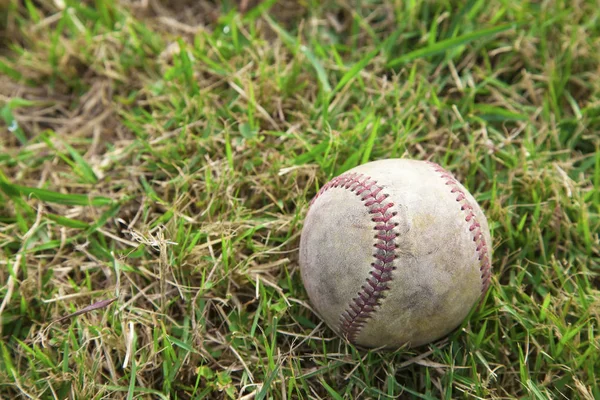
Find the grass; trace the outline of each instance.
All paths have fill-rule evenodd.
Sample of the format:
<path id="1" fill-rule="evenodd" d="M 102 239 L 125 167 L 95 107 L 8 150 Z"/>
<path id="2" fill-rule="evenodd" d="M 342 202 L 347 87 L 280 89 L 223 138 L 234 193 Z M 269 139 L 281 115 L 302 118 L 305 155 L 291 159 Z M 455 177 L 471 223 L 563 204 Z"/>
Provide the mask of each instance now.
<path id="1" fill-rule="evenodd" d="M 351 7 L 346 2 L 266 1 L 242 14 L 234 3 L 202 1 L 3 1 L 1 15 L 0 78 L 0 313 L 0 398 L 232 398 L 279 399 L 304 398 L 481 398 L 600 399 L 600 241 L 600 12 L 593 0 L 529 2 L 367 0 Z M 362 162 L 391 157 L 431 159 L 451 170 L 474 194 L 490 220 L 494 244 L 492 286 L 483 304 L 450 336 L 423 348 L 383 353 L 360 351 L 337 337 L 313 314 L 299 277 L 297 250 L 304 215 L 311 197 L 328 179 Z"/>

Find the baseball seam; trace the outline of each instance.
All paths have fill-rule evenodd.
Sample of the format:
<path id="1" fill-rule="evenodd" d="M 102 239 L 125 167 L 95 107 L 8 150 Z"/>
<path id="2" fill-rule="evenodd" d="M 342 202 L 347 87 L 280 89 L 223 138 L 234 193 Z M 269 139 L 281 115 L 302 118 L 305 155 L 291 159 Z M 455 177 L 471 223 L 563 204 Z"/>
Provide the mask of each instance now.
<path id="1" fill-rule="evenodd" d="M 390 289 L 387 283 L 392 280 L 392 272 L 395 268 L 393 262 L 397 258 L 395 238 L 400 234 L 394 230 L 399 223 L 391 221 L 397 213 L 389 210 L 394 206 L 393 202 L 387 200 L 389 195 L 381 192 L 385 189 L 378 185 L 376 180 L 362 174 L 350 173 L 336 177 L 322 187 L 310 203 L 312 205 L 317 198 L 327 190 L 340 187 L 349 190 L 359 196 L 375 224 L 373 229 L 377 232 L 374 245 L 374 261 L 366 281 L 340 317 L 340 330 L 351 342 L 355 342 L 358 335 L 368 320 L 379 305 L 385 291 Z"/>
<path id="2" fill-rule="evenodd" d="M 484 295 L 489 287 L 491 274 L 491 263 L 488 254 L 488 249 L 486 241 L 479 222 L 474 212 L 473 206 L 469 201 L 465 193 L 461 188 L 456 179 L 447 171 L 439 165 L 431 161 L 427 161 L 440 176 L 444 180 L 446 185 L 451 187 L 450 193 L 456 194 L 456 201 L 461 205 L 461 209 L 466 215 L 465 220 L 469 225 L 469 230 L 472 234 L 479 260 L 482 285 L 481 293 Z"/>

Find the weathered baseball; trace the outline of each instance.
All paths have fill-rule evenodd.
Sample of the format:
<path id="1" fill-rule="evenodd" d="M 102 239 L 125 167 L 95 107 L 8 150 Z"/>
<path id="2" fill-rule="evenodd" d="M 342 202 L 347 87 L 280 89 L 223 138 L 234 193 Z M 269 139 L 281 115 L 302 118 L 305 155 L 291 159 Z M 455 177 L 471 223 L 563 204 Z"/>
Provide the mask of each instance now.
<path id="1" fill-rule="evenodd" d="M 300 243 L 300 263 L 302 279 L 313 306 L 326 323 L 338 334 L 362 348 L 396 348 L 406 344 L 410 347 L 420 346 L 443 337 L 459 326 L 488 287 L 491 269 L 491 242 L 487 220 L 473 196 L 451 174 L 435 163 L 404 159 L 388 159 L 362 164 L 335 178 L 322 187 L 311 203 L 305 220 Z"/>

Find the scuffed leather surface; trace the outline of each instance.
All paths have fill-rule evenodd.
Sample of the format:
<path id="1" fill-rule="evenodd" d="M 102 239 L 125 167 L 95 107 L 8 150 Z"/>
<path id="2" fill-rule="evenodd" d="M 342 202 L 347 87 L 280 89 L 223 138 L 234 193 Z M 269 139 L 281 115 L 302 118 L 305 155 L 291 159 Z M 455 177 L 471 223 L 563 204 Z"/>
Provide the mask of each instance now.
<path id="1" fill-rule="evenodd" d="M 465 215 L 450 188 L 431 165 L 421 161 L 401 159 L 387 159 L 364 164 L 349 171 L 365 174 L 377 181 L 394 205 L 396 227 L 395 232 L 399 233 L 392 277 L 380 303 L 356 338 L 356 344 L 361 346 L 395 348 L 405 344 L 417 346 L 436 340 L 448 334 L 460 324 L 481 295 L 482 283 L 478 254 Z M 369 276 L 373 259 L 375 239 L 375 224 L 361 199 L 348 189 L 337 187 L 325 191 L 315 199 L 306 216 L 300 244 L 300 263 L 303 282 L 313 305 L 321 317 L 337 334 L 341 335 L 340 318 Z M 484 235 L 491 261 L 491 241 L 487 221 L 476 201 L 463 186 L 458 183 L 471 205 Z"/>

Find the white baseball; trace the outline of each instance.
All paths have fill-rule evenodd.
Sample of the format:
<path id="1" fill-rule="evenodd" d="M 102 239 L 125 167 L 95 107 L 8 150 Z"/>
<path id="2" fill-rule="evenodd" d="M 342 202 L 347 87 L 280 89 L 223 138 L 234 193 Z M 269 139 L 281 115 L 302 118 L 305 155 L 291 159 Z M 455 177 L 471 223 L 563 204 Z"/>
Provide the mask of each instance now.
<path id="1" fill-rule="evenodd" d="M 386 159 L 361 165 L 333 179 L 322 188 L 312 201 L 304 223 L 300 244 L 300 263 L 302 279 L 312 304 L 324 321 L 339 335 L 360 347 L 373 348 L 396 348 L 405 344 L 411 347 L 422 345 L 444 337 L 458 327 L 488 288 L 491 270 L 491 238 L 486 218 L 477 202 L 464 186 L 439 165 L 429 162 L 404 159 Z"/>

